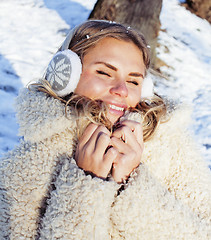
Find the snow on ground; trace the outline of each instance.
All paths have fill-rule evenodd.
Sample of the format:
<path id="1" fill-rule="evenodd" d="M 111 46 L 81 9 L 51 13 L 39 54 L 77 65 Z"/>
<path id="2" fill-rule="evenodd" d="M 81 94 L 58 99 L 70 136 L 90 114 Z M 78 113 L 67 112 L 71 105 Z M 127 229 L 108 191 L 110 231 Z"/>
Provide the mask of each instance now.
<path id="1" fill-rule="evenodd" d="M 164 84 L 159 83 L 159 91 L 174 97 L 190 104 L 193 106 L 193 112 L 192 116 L 193 122 L 192 126 L 195 134 L 196 141 L 200 144 L 202 152 L 209 164 L 211 163 L 211 82 L 211 40 L 211 25 L 205 20 L 199 18 L 192 14 L 184 8 L 178 5 L 178 1 L 174 0 L 164 0 L 160 19 L 161 17 L 162 30 L 159 35 L 159 43 L 162 45 L 158 49 L 158 55 L 163 61 L 171 67 L 169 68 L 165 67 L 161 68 L 162 72 L 167 76 L 169 76 L 169 81 L 165 81 Z"/>
<path id="2" fill-rule="evenodd" d="M 0 5 L 0 20 L 1 24 L 0 29 L 0 155 L 14 147 L 18 141 L 18 126 L 15 120 L 15 115 L 13 105 L 15 97 L 22 86 L 26 86 L 28 82 L 40 77 L 53 54 L 57 51 L 69 29 L 86 20 L 96 1 L 97 0 L 62 0 L 58 1 L 54 0 L 1 0 Z M 163 0 L 163 7 L 161 13 L 161 31 L 159 35 L 159 48 L 157 49 L 158 55 L 169 67 L 162 67 L 161 70 L 168 80 L 155 79 L 156 83 L 156 90 L 161 94 L 170 96 L 193 105 L 193 123 L 192 127 L 205 159 L 211 164 L 211 85 L 210 81 L 211 71 L 210 65 L 211 61 L 211 27 L 208 22 L 197 17 L 179 5 L 178 0 Z"/>

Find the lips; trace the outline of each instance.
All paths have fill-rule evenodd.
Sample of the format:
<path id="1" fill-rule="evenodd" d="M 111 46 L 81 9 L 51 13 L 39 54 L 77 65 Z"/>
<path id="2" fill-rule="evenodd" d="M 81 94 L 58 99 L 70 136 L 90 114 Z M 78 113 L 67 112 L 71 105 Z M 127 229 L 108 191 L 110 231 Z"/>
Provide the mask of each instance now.
<path id="1" fill-rule="evenodd" d="M 119 106 L 109 104 L 110 109 L 112 109 L 120 111 L 124 111 L 126 109 L 123 107 L 117 107 Z"/>
<path id="2" fill-rule="evenodd" d="M 122 104 L 116 104 L 112 103 L 112 104 L 110 103 L 108 104 L 109 108 L 109 113 L 113 115 L 115 115 L 119 117 L 122 116 L 127 108 L 127 106 Z"/>

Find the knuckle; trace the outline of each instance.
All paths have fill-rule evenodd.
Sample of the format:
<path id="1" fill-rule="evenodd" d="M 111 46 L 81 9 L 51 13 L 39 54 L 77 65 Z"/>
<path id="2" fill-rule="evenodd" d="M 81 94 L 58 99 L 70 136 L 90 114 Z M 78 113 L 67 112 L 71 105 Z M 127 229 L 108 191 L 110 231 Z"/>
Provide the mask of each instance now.
<path id="1" fill-rule="evenodd" d="M 123 125 L 122 130 L 125 132 L 131 131 L 129 127 L 125 125 Z"/>
<path id="2" fill-rule="evenodd" d="M 87 144 L 85 145 L 84 146 L 82 150 L 84 153 L 84 155 L 88 157 L 88 156 L 92 155 L 93 151 L 91 147 L 90 148 Z"/>
<path id="3" fill-rule="evenodd" d="M 90 123 L 87 128 L 87 129 L 94 130 L 97 128 L 97 125 L 93 123 Z"/>
<path id="4" fill-rule="evenodd" d="M 105 126 L 101 125 L 98 127 L 99 131 L 107 133 L 109 133 L 109 131 Z"/>
<path id="5" fill-rule="evenodd" d="M 132 157 L 132 159 L 136 157 L 137 153 L 133 150 L 131 149 L 128 154 L 130 157 L 131 159 Z"/>
<path id="6" fill-rule="evenodd" d="M 122 126 L 123 125 L 125 125 L 129 124 L 130 121 L 128 120 L 125 120 L 121 121 Z"/>
<path id="7" fill-rule="evenodd" d="M 107 133 L 102 132 L 100 133 L 100 137 L 106 139 L 110 137 L 106 134 Z"/>
<path id="8" fill-rule="evenodd" d="M 105 141 L 106 142 L 110 141 L 110 137 L 105 133 L 104 132 L 100 132 L 98 136 L 98 140 L 104 142 Z"/>
<path id="9" fill-rule="evenodd" d="M 140 129 L 142 127 L 141 123 L 136 122 L 135 121 L 133 125 L 134 127 L 135 128 Z"/>
<path id="10" fill-rule="evenodd" d="M 111 147 L 108 151 L 109 155 L 114 156 L 116 156 L 118 152 L 115 148 Z"/>

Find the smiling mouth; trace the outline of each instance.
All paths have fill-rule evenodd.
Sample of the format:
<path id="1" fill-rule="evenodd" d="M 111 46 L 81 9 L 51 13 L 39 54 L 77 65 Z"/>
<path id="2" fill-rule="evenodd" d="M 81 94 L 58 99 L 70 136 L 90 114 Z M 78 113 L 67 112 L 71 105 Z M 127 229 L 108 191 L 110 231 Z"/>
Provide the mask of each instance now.
<path id="1" fill-rule="evenodd" d="M 113 109 L 118 111 L 122 111 L 122 113 L 125 109 L 123 107 L 119 107 L 114 105 L 109 104 L 110 109 Z"/>

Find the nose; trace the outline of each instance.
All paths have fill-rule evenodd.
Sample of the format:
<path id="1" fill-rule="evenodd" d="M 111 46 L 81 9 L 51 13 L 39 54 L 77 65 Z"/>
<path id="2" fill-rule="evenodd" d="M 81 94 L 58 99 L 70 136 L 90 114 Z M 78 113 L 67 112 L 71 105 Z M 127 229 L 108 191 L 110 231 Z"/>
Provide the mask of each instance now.
<path id="1" fill-rule="evenodd" d="M 125 81 L 117 81 L 115 85 L 111 87 L 110 92 L 112 94 L 117 95 L 121 97 L 127 97 L 128 95 L 128 89 L 126 85 Z"/>

